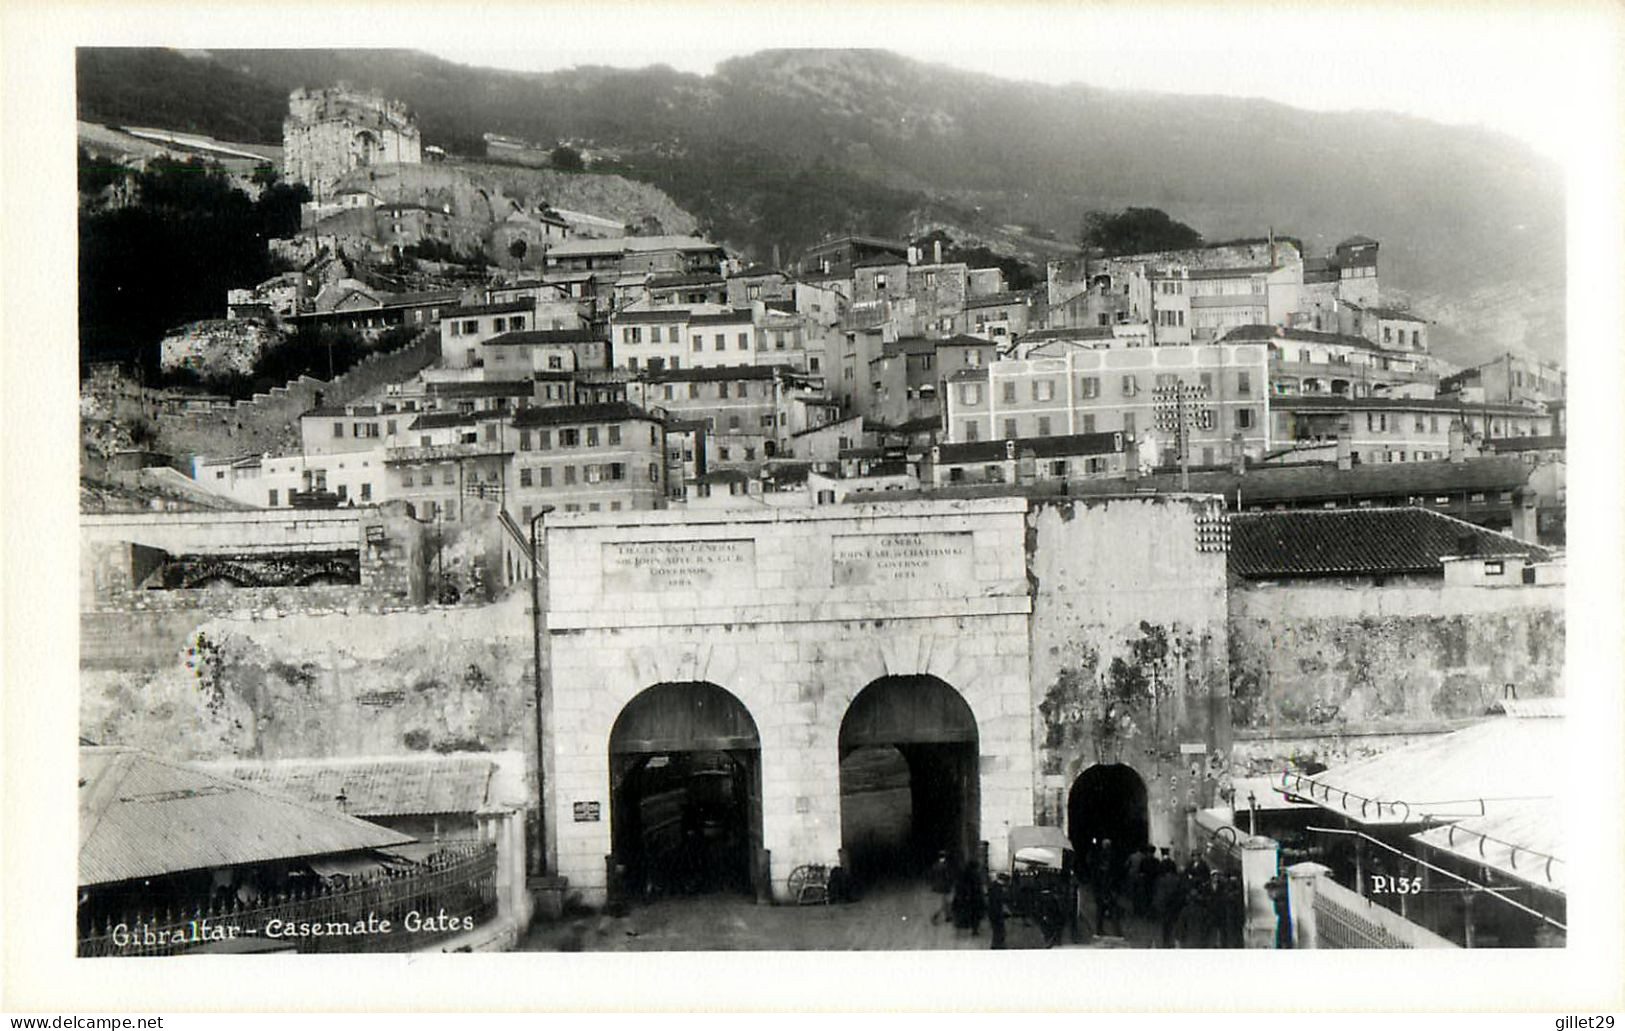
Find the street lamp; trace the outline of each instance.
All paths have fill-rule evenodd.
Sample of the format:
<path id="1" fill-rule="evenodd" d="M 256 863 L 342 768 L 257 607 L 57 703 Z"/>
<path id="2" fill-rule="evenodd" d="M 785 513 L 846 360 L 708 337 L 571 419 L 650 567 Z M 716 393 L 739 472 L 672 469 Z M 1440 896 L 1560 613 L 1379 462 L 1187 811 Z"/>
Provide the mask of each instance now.
<path id="1" fill-rule="evenodd" d="M 545 767 L 546 760 L 544 702 L 544 682 L 542 672 L 542 644 L 546 626 L 540 602 L 540 579 L 545 565 L 541 560 L 541 550 L 539 542 L 539 526 L 544 517 L 556 508 L 551 505 L 543 505 L 530 521 L 531 595 L 531 609 L 533 629 L 533 687 L 536 709 L 537 780 L 538 788 L 538 817 L 536 826 L 535 847 L 532 851 L 530 866 L 532 874 L 539 875 L 545 872 L 545 822 L 546 818 L 545 789 L 546 782 Z"/>

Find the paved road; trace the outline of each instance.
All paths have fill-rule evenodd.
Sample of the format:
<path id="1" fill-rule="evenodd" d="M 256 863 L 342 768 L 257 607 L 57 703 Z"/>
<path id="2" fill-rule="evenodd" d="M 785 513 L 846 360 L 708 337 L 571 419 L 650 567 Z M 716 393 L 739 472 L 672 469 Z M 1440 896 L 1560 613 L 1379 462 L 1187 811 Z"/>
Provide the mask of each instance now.
<path id="1" fill-rule="evenodd" d="M 930 918 L 941 900 L 921 882 L 900 882 L 874 888 L 858 903 L 828 906 L 764 906 L 742 896 L 726 895 L 661 900 L 634 908 L 626 917 L 593 916 L 535 927 L 520 946 L 521 951 L 579 951 L 894 950 L 988 949 L 990 932 L 985 923 L 976 937 Z M 1036 929 L 1011 921 L 1008 942 L 1012 948 L 1042 947 Z"/>

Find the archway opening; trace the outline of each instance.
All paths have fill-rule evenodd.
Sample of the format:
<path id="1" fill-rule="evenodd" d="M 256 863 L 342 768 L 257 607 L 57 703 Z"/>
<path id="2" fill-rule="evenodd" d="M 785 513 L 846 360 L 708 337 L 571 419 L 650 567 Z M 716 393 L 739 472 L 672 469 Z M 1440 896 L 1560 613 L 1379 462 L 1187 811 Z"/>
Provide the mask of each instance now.
<path id="1" fill-rule="evenodd" d="M 1068 797 L 1068 835 L 1078 856 L 1092 855 L 1096 843 L 1109 840 L 1121 856 L 1149 844 L 1149 809 L 1147 788 L 1142 778 L 1127 764 L 1095 764 L 1083 771 L 1073 782 Z"/>
<path id="2" fill-rule="evenodd" d="M 978 734 L 973 712 L 954 688 L 932 676 L 888 676 L 869 684 L 851 703 L 840 726 L 839 746 L 842 805 L 842 847 L 854 878 L 869 883 L 895 877 L 915 877 L 927 871 L 939 852 L 946 852 L 956 866 L 977 856 L 979 836 Z"/>
<path id="3" fill-rule="evenodd" d="M 619 714 L 610 734 L 612 859 L 622 890 L 635 898 L 753 890 L 762 842 L 760 741 L 754 721 L 739 699 L 717 685 L 703 682 L 657 684 L 634 697 Z"/>

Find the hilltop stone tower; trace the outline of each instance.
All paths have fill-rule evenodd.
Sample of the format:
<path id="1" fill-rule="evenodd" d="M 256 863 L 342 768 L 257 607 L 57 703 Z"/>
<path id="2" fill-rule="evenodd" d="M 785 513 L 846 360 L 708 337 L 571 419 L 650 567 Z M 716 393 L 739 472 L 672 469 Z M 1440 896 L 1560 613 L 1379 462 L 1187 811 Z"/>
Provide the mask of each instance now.
<path id="1" fill-rule="evenodd" d="M 296 89 L 290 93 L 288 117 L 284 120 L 283 171 L 285 179 L 306 184 L 317 201 L 324 199 L 342 175 L 357 167 L 390 163 L 422 163 L 421 137 L 414 118 L 403 103 L 342 85 L 318 90 Z"/>

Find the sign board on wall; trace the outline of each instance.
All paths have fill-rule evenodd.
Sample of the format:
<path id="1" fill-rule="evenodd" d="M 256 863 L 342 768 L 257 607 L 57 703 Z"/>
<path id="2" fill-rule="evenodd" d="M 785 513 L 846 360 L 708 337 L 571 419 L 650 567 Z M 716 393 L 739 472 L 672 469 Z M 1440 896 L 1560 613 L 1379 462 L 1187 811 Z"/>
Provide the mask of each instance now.
<path id="1" fill-rule="evenodd" d="M 836 586 L 865 586 L 913 582 L 964 583 L 972 578 L 974 571 L 973 535 L 969 532 L 916 532 L 895 534 L 839 535 L 832 538 L 832 583 Z"/>
<path id="2" fill-rule="evenodd" d="M 572 805 L 574 822 L 600 822 L 600 801 L 594 801 L 574 801 Z"/>
<path id="3" fill-rule="evenodd" d="M 629 542 L 604 542 L 601 547 L 604 591 L 609 592 L 638 592 L 685 589 L 722 589 L 753 586 L 755 578 L 754 541 L 749 539 Z"/>

